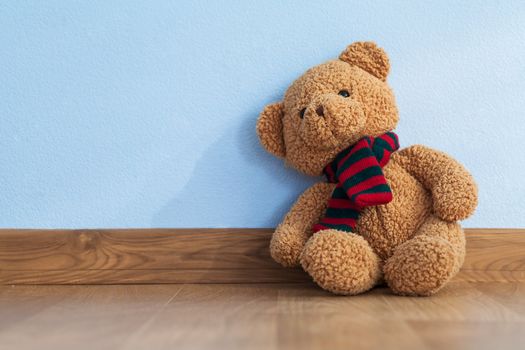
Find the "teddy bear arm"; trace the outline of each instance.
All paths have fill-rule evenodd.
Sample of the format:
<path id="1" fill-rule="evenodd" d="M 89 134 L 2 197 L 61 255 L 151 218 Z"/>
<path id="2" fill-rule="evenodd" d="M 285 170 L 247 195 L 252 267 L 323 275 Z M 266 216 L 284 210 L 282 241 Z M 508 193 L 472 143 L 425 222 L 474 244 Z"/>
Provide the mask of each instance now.
<path id="1" fill-rule="evenodd" d="M 270 246 L 270 251 L 273 259 L 284 266 L 291 267 L 299 265 L 299 261 L 300 255 L 306 242 L 311 235 L 313 225 L 319 221 L 326 210 L 327 204 L 335 186 L 334 184 L 319 182 L 310 187 L 300 196 L 286 215 L 284 219 L 278 226 L 273 234 Z"/>
<path id="2" fill-rule="evenodd" d="M 472 215 L 477 205 L 478 198 L 477 191 L 477 187 L 471 174 L 458 162 L 443 152 L 437 151 L 421 145 L 414 145 L 401 150 L 395 154 L 396 160 L 400 162 L 409 173 L 422 183 L 424 187 L 431 191 L 433 199 L 433 208 L 436 215 L 446 221 L 453 221 L 462 220 Z"/>

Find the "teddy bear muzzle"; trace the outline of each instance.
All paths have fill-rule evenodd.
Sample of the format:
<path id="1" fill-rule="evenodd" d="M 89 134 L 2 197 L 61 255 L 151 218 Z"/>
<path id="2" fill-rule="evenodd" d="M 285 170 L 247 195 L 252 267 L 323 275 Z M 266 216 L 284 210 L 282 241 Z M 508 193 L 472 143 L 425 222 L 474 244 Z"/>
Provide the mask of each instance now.
<path id="1" fill-rule="evenodd" d="M 328 149 L 339 146 L 342 144 L 351 144 L 359 139 L 365 124 L 365 114 L 359 103 L 352 99 L 343 97 L 339 95 L 330 93 L 318 97 L 312 100 L 305 112 L 300 128 L 300 135 L 303 141 L 310 147 L 320 149 Z"/>

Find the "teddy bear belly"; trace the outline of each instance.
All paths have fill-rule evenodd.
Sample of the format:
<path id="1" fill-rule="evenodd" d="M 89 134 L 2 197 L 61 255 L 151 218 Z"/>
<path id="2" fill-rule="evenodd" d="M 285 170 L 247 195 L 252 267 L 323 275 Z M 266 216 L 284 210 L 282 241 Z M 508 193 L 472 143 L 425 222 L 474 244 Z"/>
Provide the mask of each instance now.
<path id="1" fill-rule="evenodd" d="M 413 237 L 419 227 L 423 222 L 431 213 L 432 203 L 432 199 L 431 195 L 416 178 L 412 176 L 399 164 L 392 160 L 383 170 L 393 194 L 393 200 L 388 204 L 379 206 L 366 208 L 360 215 L 358 220 L 356 229 L 360 235 L 364 237 L 375 251 L 382 259 L 386 259 L 391 256 L 395 247 Z"/>

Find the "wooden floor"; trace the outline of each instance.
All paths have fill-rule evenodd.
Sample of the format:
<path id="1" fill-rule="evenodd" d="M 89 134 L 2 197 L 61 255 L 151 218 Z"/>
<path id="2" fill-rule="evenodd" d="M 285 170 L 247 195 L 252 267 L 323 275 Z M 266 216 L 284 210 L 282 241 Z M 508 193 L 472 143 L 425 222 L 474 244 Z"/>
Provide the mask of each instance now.
<path id="1" fill-rule="evenodd" d="M 125 285 L 0 286 L 0 349 L 7 349 L 286 349 L 511 349 L 523 349 L 525 342 L 525 282 L 472 282 L 459 279 L 453 281 L 439 294 L 430 298 L 410 298 L 391 295 L 387 289 L 379 288 L 361 296 L 351 297 L 339 297 L 328 294 L 309 283 L 281 284 L 225 284 Z"/>
<path id="2" fill-rule="evenodd" d="M 525 230 L 475 229 L 467 230 L 467 256 L 461 271 L 438 295 L 428 298 L 408 298 L 393 295 L 384 287 L 356 297 L 338 297 L 319 290 L 302 269 L 285 269 L 271 260 L 268 250 L 272 229 L 218 229 L 94 230 L 0 230 L 0 350 L 7 349 L 149 349 L 302 349 L 419 349 L 525 349 Z"/>

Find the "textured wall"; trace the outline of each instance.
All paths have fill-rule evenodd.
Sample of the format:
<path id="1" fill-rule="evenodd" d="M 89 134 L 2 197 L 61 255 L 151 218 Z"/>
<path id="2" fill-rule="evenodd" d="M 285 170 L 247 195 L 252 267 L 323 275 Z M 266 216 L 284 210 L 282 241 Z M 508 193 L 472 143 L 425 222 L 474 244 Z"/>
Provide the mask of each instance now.
<path id="1" fill-rule="evenodd" d="M 403 146 L 421 142 L 449 153 L 468 166 L 480 184 L 480 205 L 477 215 L 464 224 L 471 227 L 525 227 L 523 208 L 525 197 L 524 115 L 525 105 L 525 5 L 523 1 L 416 4 L 412 2 L 369 2 L 239 1 L 32 1 L 10 0 L 0 3 L 0 227 L 265 227 L 275 225 L 298 194 L 312 182 L 261 151 L 254 132 L 255 117 L 265 104 L 279 99 L 289 83 L 308 67 L 337 56 L 346 45 L 357 40 L 373 39 L 389 52 L 393 68 L 389 81 L 396 92 L 402 120 L 397 130 Z"/>

